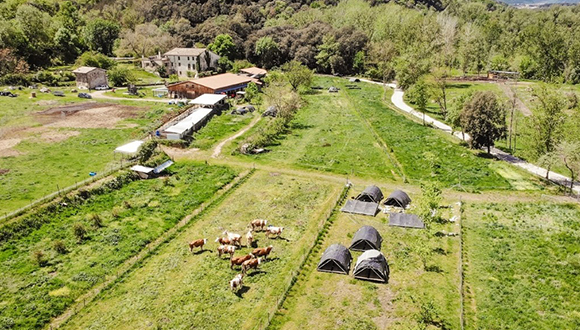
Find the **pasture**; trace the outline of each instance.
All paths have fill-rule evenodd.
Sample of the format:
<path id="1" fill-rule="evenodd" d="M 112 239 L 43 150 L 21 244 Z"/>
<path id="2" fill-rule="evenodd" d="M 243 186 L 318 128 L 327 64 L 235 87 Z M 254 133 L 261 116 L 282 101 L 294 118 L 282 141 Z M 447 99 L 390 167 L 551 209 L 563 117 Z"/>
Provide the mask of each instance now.
<path id="1" fill-rule="evenodd" d="M 109 290 L 101 294 L 100 298 L 82 310 L 64 325 L 64 329 L 90 328 L 95 329 L 199 328 L 208 329 L 252 329 L 265 323 L 269 316 L 276 310 L 277 304 L 289 285 L 292 277 L 316 236 L 319 227 L 333 206 L 342 187 L 340 183 L 317 182 L 311 179 L 294 177 L 261 171 L 257 171 L 248 181 L 225 199 L 222 203 L 188 226 L 170 242 L 160 248 L 148 259 Z M 262 232 L 255 233 L 259 247 L 273 245 L 271 258 L 260 266 L 258 271 L 250 270 L 244 281 L 244 287 L 236 294 L 231 292 L 228 283 L 240 270 L 230 270 L 228 257 L 218 258 L 214 241 L 225 229 L 245 235 L 249 222 L 256 218 L 266 218 L 272 225 L 285 227 L 281 239 L 267 239 Z M 191 254 L 187 242 L 199 238 L 208 238 L 207 250 L 202 252 L 196 249 Z M 250 252 L 250 248 L 244 247 L 235 256 L 241 256 Z"/>
<path id="2" fill-rule="evenodd" d="M 546 200 L 539 202 L 513 203 L 466 203 L 464 215 L 464 256 L 466 308 L 466 329 L 575 329 L 580 323 L 580 279 L 578 272 L 580 265 L 579 224 L 580 210 L 576 204 L 563 204 Z"/>
<path id="3" fill-rule="evenodd" d="M 66 91 L 66 97 L 61 98 L 48 94 L 38 93 L 37 99 L 29 99 L 30 90 L 23 90 L 18 98 L 0 97 L 0 104 L 5 110 L 0 121 L 0 209 L 3 215 L 21 207 L 41 197 L 89 178 L 89 172 L 104 172 L 120 164 L 121 158 L 113 153 L 114 148 L 129 141 L 142 138 L 149 131 L 153 130 L 167 114 L 173 113 L 176 109 L 167 105 L 149 104 L 127 101 L 112 103 L 83 100 Z"/>
<path id="4" fill-rule="evenodd" d="M 344 213 L 339 213 L 334 219 L 326 236 L 314 254 L 273 320 L 270 329 L 411 329 L 429 327 L 449 329 L 459 329 L 459 272 L 457 266 L 459 258 L 459 237 L 436 237 L 424 230 L 393 227 L 388 226 L 388 216 L 381 213 L 374 218 Z M 325 249 L 332 244 L 339 243 L 349 248 L 354 234 L 362 225 L 370 225 L 376 228 L 383 238 L 382 250 L 388 261 L 391 273 L 388 284 L 383 284 L 353 279 L 354 264 L 361 252 L 351 251 L 353 259 L 349 275 L 318 272 L 316 267 Z M 444 230 L 458 232 L 459 226 L 454 224 L 436 224 L 431 231 Z M 427 249 L 427 270 L 423 266 L 421 248 Z M 363 186 L 351 190 L 351 196 L 355 195 Z M 445 210 L 444 217 L 449 219 L 451 210 Z M 389 190 L 383 189 L 383 193 L 388 194 Z"/>
<path id="5" fill-rule="evenodd" d="M 198 148 L 202 150 L 207 150 L 215 146 L 220 141 L 234 134 L 241 129 L 249 124 L 254 117 L 260 115 L 257 113 L 250 113 L 243 115 L 231 115 L 229 110 L 225 110 L 222 114 L 214 116 L 205 126 L 193 135 L 193 140 L 190 147 L 194 148 Z"/>
<path id="6" fill-rule="evenodd" d="M 180 220 L 214 195 L 217 190 L 232 180 L 236 173 L 230 168 L 183 162 L 171 168 L 172 176 L 165 178 L 134 181 L 119 189 L 101 194 L 95 193 L 83 203 L 71 203 L 66 207 L 59 207 L 52 213 L 29 214 L 23 217 L 49 217 L 38 229 L 31 228 L 14 233 L 11 238 L 0 242 L 0 270 L 3 275 L 0 281 L 0 327 L 14 329 L 39 329 L 52 317 L 58 315 L 78 297 L 116 272 L 117 267 L 130 257 L 136 254 L 147 244 L 172 227 Z M 87 232 L 82 240 L 72 231 L 80 224 Z M 41 260 L 36 257 L 40 250 Z"/>

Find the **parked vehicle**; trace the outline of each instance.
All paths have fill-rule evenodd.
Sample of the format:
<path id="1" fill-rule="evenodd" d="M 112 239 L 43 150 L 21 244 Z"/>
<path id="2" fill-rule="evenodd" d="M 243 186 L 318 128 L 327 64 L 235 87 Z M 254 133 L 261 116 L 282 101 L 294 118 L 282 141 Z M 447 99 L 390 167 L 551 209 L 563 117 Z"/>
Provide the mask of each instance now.
<path id="1" fill-rule="evenodd" d="M 63 91 L 54 91 L 53 94 L 55 96 L 64 97 L 65 95 Z"/>
<path id="2" fill-rule="evenodd" d="M 91 95 L 87 93 L 82 92 L 78 94 L 78 96 L 79 98 L 92 99 L 92 96 Z"/>
<path id="3" fill-rule="evenodd" d="M 96 85 L 95 90 L 105 90 L 109 89 L 109 86 L 105 85 L 100 85 L 98 86 L 97 87 Z"/>

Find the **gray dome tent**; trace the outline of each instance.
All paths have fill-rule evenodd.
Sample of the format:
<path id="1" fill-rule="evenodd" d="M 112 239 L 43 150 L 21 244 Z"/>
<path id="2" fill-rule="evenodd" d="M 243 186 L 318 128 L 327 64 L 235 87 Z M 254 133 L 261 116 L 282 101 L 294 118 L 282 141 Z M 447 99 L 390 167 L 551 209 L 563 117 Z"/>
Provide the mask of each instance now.
<path id="1" fill-rule="evenodd" d="M 377 186 L 373 185 L 372 186 L 368 186 L 366 189 L 355 198 L 360 201 L 369 202 L 380 203 L 384 196 L 382 192 Z"/>
<path id="2" fill-rule="evenodd" d="M 323 254 L 317 267 L 317 270 L 323 272 L 328 272 L 348 275 L 352 258 L 350 252 L 347 248 L 342 245 L 338 244 L 333 244 L 326 249 Z"/>
<path id="3" fill-rule="evenodd" d="M 354 277 L 358 279 L 380 282 L 388 282 L 389 274 L 389 267 L 386 259 L 383 254 L 379 251 L 375 250 L 368 250 L 361 255 L 357 260 L 354 271 Z"/>
<path id="4" fill-rule="evenodd" d="M 351 244 L 350 249 L 354 251 L 364 251 L 373 249 L 376 250 L 380 250 L 383 239 L 379 233 L 374 227 L 370 226 L 363 226 L 356 232 L 354 236 Z"/>
<path id="5" fill-rule="evenodd" d="M 410 198 L 404 191 L 400 190 L 397 190 L 392 193 L 389 196 L 385 201 L 384 204 L 387 205 L 405 208 L 411 203 L 411 199 Z"/>

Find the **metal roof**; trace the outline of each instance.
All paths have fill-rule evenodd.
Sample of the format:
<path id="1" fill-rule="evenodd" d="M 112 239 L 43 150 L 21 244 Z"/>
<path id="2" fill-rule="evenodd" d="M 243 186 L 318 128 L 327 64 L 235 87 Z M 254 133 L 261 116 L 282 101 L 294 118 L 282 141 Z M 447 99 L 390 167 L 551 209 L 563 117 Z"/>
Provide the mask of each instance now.
<path id="1" fill-rule="evenodd" d="M 220 90 L 225 89 L 229 87 L 241 85 L 246 84 L 250 82 L 258 82 L 257 79 L 252 78 L 245 75 L 238 75 L 230 73 L 221 74 L 202 78 L 195 80 L 191 80 L 190 82 L 209 88 L 215 90 Z"/>
<path id="2" fill-rule="evenodd" d="M 207 50 L 205 49 L 207 48 L 175 48 L 163 54 L 165 56 L 198 56 Z"/>
<path id="3" fill-rule="evenodd" d="M 197 124 L 205 119 L 213 110 L 208 108 L 199 108 L 193 112 L 188 116 L 183 119 L 176 124 L 164 130 L 164 132 L 171 133 L 180 134 L 180 135 L 186 132 L 192 128 Z"/>
<path id="4" fill-rule="evenodd" d="M 113 152 L 125 154 L 132 155 L 136 154 L 139 149 L 139 148 L 144 142 L 145 141 L 136 140 L 138 141 L 133 141 L 129 143 L 116 148 Z"/>
<path id="5" fill-rule="evenodd" d="M 373 249 L 376 250 L 380 250 L 383 239 L 379 233 L 374 227 L 370 226 L 363 226 L 356 232 L 352 240 L 350 248 L 351 250 L 360 251 L 364 251 Z"/>
<path id="6" fill-rule="evenodd" d="M 398 207 L 405 208 L 411 203 L 411 199 L 410 198 L 404 191 L 400 190 L 397 190 L 392 193 L 389 196 L 385 201 L 384 204 L 387 205 L 397 206 Z"/>
<path id="7" fill-rule="evenodd" d="M 225 95 L 217 94 L 204 94 L 189 102 L 190 104 L 207 105 L 214 105 L 221 101 L 228 96 Z"/>
<path id="8" fill-rule="evenodd" d="M 391 213 L 389 217 L 389 225 L 392 226 L 423 229 L 425 226 L 424 222 L 416 215 L 411 214 L 397 213 Z"/>
<path id="9" fill-rule="evenodd" d="M 135 165 L 130 168 L 130 169 L 134 171 L 148 174 L 149 173 L 153 171 L 154 169 L 152 168 L 140 165 Z"/>
<path id="10" fill-rule="evenodd" d="M 82 74 L 90 72 L 94 70 L 100 70 L 107 71 L 105 70 L 100 68 L 94 67 L 83 66 L 71 71 L 74 73 L 82 73 Z"/>
<path id="11" fill-rule="evenodd" d="M 252 75 L 262 76 L 267 74 L 267 70 L 261 68 L 255 67 L 252 67 L 248 68 L 240 69 L 240 73 L 241 72 Z"/>
<path id="12" fill-rule="evenodd" d="M 164 170 L 171 166 L 171 165 L 175 163 L 171 160 L 167 160 L 167 161 L 159 165 L 153 169 L 154 173 L 157 174 L 161 173 Z"/>
<path id="13" fill-rule="evenodd" d="M 372 216 L 375 216 L 378 210 L 379 204 L 371 202 L 366 202 L 353 199 L 349 199 L 341 210 L 343 212 L 357 214 Z"/>
<path id="14" fill-rule="evenodd" d="M 350 252 L 347 248 L 340 244 L 333 244 L 326 249 L 323 254 L 317 267 L 317 270 L 323 272 L 330 272 L 344 274 L 348 274 L 350 270 L 350 266 L 352 258 Z"/>

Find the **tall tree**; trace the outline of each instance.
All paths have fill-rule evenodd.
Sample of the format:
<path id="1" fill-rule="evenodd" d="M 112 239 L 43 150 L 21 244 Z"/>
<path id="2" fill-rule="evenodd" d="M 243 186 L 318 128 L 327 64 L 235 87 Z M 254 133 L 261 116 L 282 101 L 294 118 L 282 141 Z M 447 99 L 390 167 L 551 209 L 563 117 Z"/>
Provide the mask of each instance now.
<path id="1" fill-rule="evenodd" d="M 506 130 L 506 115 L 504 107 L 502 106 L 497 97 L 493 92 L 488 91 L 486 92 L 476 92 L 473 96 L 465 105 L 461 117 L 461 123 L 463 128 L 471 137 L 470 143 L 472 148 L 487 147 L 487 152 L 490 153 L 490 148 L 494 145 L 495 141 L 505 136 Z"/>
<path id="2" fill-rule="evenodd" d="M 215 37 L 214 42 L 208 45 L 208 49 L 222 57 L 226 57 L 227 59 L 231 61 L 234 59 L 236 48 L 236 46 L 231 36 L 227 34 L 220 34 Z"/>
<path id="3" fill-rule="evenodd" d="M 426 109 L 429 99 L 428 88 L 423 80 L 419 80 L 411 89 L 410 92 L 412 100 L 415 105 L 417 110 L 422 113 L 422 117 L 423 125 L 425 125 L 425 115 Z"/>
<path id="4" fill-rule="evenodd" d="M 570 190 L 572 190 L 574 186 L 574 182 L 577 180 L 580 173 L 580 142 L 573 142 L 563 141 L 557 146 L 556 153 L 562 163 L 563 163 L 570 173 L 571 182 L 570 183 Z"/>
<path id="5" fill-rule="evenodd" d="M 120 41 L 119 47 L 115 52 L 120 56 L 130 54 L 138 56 L 147 56 L 152 55 L 158 52 L 164 52 L 181 44 L 181 40 L 177 37 L 172 35 L 168 32 L 161 29 L 152 23 L 141 24 L 136 25 L 134 30 L 126 29 L 122 31 Z"/>
<path id="6" fill-rule="evenodd" d="M 313 77 L 313 72 L 307 67 L 301 63 L 297 61 L 293 60 L 283 65 L 282 68 L 286 77 L 286 78 L 294 91 L 297 91 L 300 86 L 309 87 L 312 81 Z"/>
<path id="7" fill-rule="evenodd" d="M 96 19 L 88 22 L 83 31 L 84 38 L 87 45 L 90 49 L 107 55 L 112 55 L 113 46 L 115 41 L 119 35 L 120 29 L 119 25 L 111 21 L 100 19 Z"/>
<path id="8" fill-rule="evenodd" d="M 280 50 L 278 43 L 274 41 L 272 37 L 266 36 L 258 39 L 255 45 L 255 52 L 259 57 L 260 62 L 261 62 L 263 67 L 268 68 L 268 69 L 278 64 L 277 56 Z"/>

